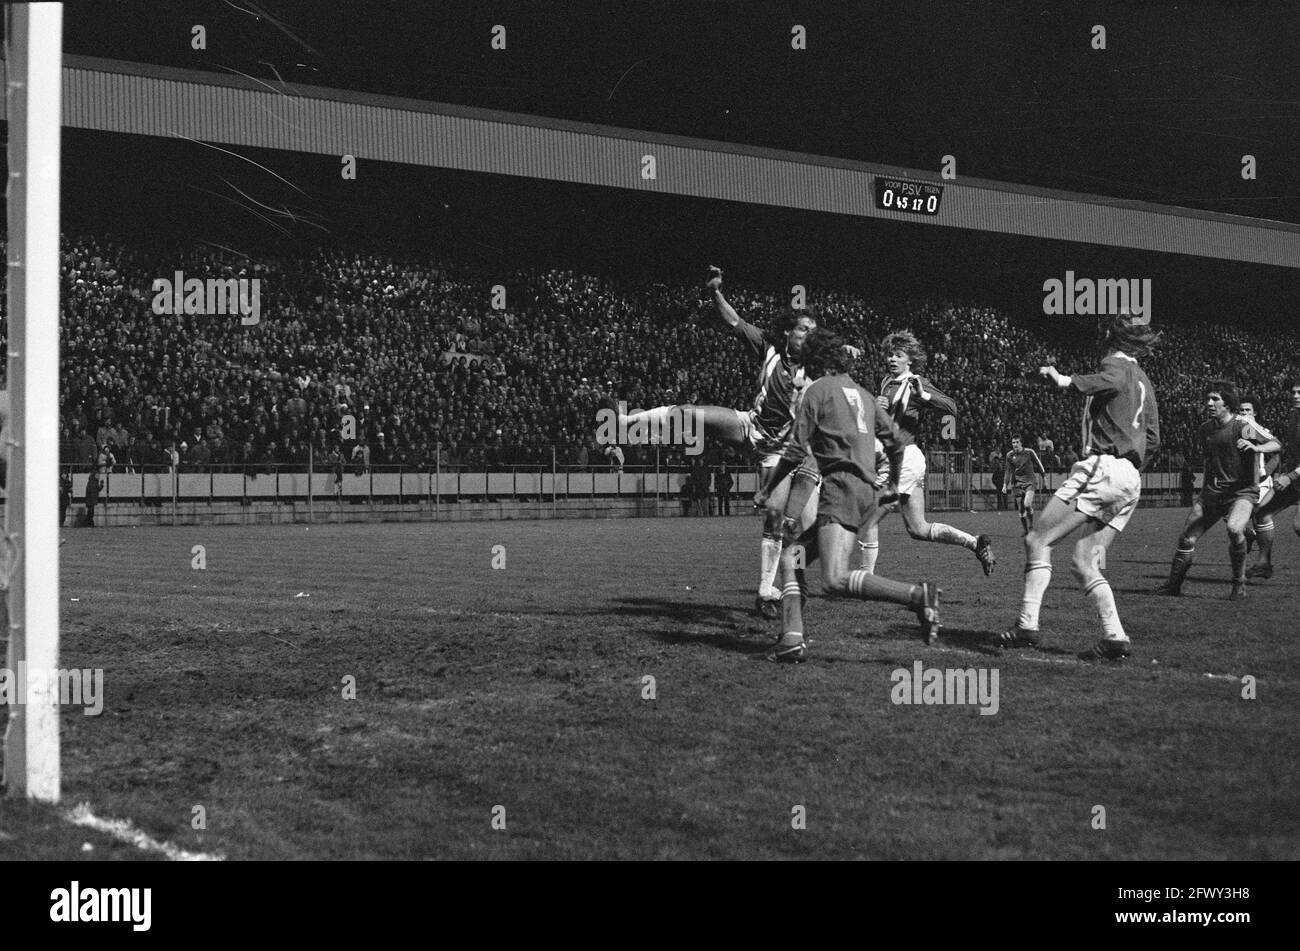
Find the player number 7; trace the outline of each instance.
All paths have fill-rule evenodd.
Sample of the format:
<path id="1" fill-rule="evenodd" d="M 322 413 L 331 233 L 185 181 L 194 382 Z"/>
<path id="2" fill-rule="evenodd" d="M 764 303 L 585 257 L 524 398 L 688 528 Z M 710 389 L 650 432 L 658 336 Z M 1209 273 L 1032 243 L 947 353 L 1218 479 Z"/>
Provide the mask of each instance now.
<path id="1" fill-rule="evenodd" d="M 1146 392 L 1144 383 L 1139 382 L 1140 399 L 1138 407 L 1131 427 L 1136 430 L 1140 428 L 1140 420 L 1144 408 Z"/>

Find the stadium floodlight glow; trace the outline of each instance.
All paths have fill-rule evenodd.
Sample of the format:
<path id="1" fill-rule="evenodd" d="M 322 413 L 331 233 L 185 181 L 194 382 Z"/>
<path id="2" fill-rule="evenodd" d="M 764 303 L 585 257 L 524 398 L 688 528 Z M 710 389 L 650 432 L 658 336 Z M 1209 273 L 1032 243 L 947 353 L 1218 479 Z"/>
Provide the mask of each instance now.
<path id="1" fill-rule="evenodd" d="M 57 503 L 58 454 L 59 262 L 59 216 L 62 32 L 62 3 L 6 4 L 6 98 L 9 133 L 8 228 L 8 390 L 11 407 L 1 443 L 8 458 L 4 570 L 8 612 L 8 670 L 58 670 L 59 615 Z M 39 675 L 10 707 L 5 742 L 5 782 L 9 794 L 55 803 L 60 797 L 59 720 L 56 679 Z"/>

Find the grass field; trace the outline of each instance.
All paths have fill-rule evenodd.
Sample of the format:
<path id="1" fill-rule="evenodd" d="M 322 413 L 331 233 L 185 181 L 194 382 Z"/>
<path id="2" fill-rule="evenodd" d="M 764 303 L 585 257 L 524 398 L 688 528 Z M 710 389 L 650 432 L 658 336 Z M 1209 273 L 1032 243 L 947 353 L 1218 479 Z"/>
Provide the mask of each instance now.
<path id="1" fill-rule="evenodd" d="M 1142 509 L 1110 555 L 1108 571 L 1136 652 L 1125 664 L 1092 666 L 1073 657 L 1095 639 L 1094 618 L 1068 573 L 1068 549 L 1057 550 L 1055 582 L 1045 601 L 1043 649 L 1000 653 L 990 641 L 1017 612 L 1023 557 L 1014 513 L 935 516 L 993 536 L 1001 565 L 988 580 L 967 551 L 909 541 L 895 518 L 884 525 L 879 573 L 906 580 L 932 576 L 943 584 L 945 631 L 939 646 L 924 647 L 906 610 L 816 597 L 808 602 L 809 662 L 793 668 L 762 661 L 776 627 L 750 615 L 759 523 L 756 518 L 74 530 L 62 552 L 63 665 L 104 669 L 103 715 L 63 710 L 65 805 L 58 810 L 0 800 L 0 858 L 139 858 L 145 854 L 67 823 L 61 814 L 77 802 L 182 848 L 238 859 L 343 858 L 1300 858 L 1300 598 L 1300 541 L 1279 521 L 1276 574 L 1239 604 L 1227 602 L 1227 539 L 1220 528 L 1205 538 L 1182 600 L 1145 595 L 1163 576 L 1184 509 Z M 891 672 L 921 660 L 926 667 L 998 669 L 998 713 L 981 717 L 972 706 L 893 705 Z M 1257 677 L 1258 700 L 1242 699 L 1245 674 Z M 206 570 L 192 569 L 192 545 L 206 546 Z M 792 829 L 793 807 L 804 807 L 806 829 Z M 206 830 L 192 828 L 196 805 L 203 806 Z M 1105 829 L 1093 829 L 1096 805 L 1105 807 Z M 495 806 L 504 807 L 505 829 L 492 828 Z M 496 545 L 504 546 L 505 568 L 492 568 Z M 355 677 L 355 699 L 344 699 L 345 678 Z"/>

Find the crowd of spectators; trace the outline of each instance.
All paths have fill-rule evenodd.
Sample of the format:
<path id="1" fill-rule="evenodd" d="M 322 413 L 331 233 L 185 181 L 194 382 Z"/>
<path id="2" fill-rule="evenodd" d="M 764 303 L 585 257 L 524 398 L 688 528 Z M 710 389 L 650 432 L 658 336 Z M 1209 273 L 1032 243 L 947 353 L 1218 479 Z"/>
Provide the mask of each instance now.
<path id="1" fill-rule="evenodd" d="M 626 401 L 630 408 L 685 402 L 747 408 L 753 400 L 757 368 L 750 353 L 729 337 L 698 285 L 630 282 L 559 270 L 495 273 L 453 260 L 322 250 L 290 259 L 249 259 L 212 246 L 150 248 L 84 237 L 63 243 L 60 406 L 64 462 L 105 469 L 303 466 L 311 456 L 319 466 L 469 467 L 556 463 L 597 468 L 654 464 L 654 448 L 626 447 L 623 461 L 601 452 L 592 438 L 601 397 Z M 922 438 L 927 447 L 963 452 L 987 472 L 1012 435 L 1055 440 L 1057 466 L 1078 450 L 1081 400 L 1046 387 L 1031 371 L 1043 362 L 1056 362 L 1065 373 L 1089 370 L 1097 363 L 1091 323 L 1036 315 L 1012 317 L 995 309 L 942 300 L 880 301 L 842 292 L 810 293 L 808 304 L 830 326 L 865 349 L 855 376 L 873 391 L 884 372 L 880 340 L 893 329 L 912 329 L 931 353 L 924 373 L 961 407 L 953 431 L 932 417 Z M 1203 416 L 1201 390 L 1208 379 L 1224 376 L 1259 394 L 1266 425 L 1285 416 L 1287 379 L 1300 370 L 1300 340 L 1292 331 L 1188 319 L 1163 322 L 1164 340 L 1145 365 L 1158 391 L 1165 435 L 1159 468 L 1199 463 L 1191 440 Z M 260 279 L 261 321 L 245 327 L 236 315 L 154 313 L 152 282 L 180 271 L 187 277 Z M 774 326 L 789 297 L 730 283 L 723 289 L 741 315 L 764 327 Z M 747 464 L 745 456 L 706 447 L 705 461 Z"/>

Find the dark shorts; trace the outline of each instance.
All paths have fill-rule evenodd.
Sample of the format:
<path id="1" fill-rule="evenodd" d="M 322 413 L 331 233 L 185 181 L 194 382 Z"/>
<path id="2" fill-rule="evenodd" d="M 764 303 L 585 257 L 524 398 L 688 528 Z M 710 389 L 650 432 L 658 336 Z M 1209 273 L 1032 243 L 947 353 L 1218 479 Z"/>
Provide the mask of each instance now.
<path id="1" fill-rule="evenodd" d="M 837 471 L 823 477 L 821 487 L 816 526 L 833 523 L 838 524 L 855 533 L 869 520 L 876 508 L 876 491 L 873 485 L 862 480 L 850 472 Z"/>
<path id="2" fill-rule="evenodd" d="M 1258 486 L 1249 486 L 1221 493 L 1202 492 L 1198 501 L 1203 517 L 1208 518 L 1212 523 L 1228 516 L 1234 503 L 1240 500 L 1248 501 L 1252 506 L 1258 504 L 1259 496 Z"/>
<path id="3" fill-rule="evenodd" d="M 1275 492 L 1269 501 L 1255 512 L 1257 517 L 1269 516 L 1290 506 L 1300 504 L 1300 480 L 1290 482 L 1285 489 Z"/>

